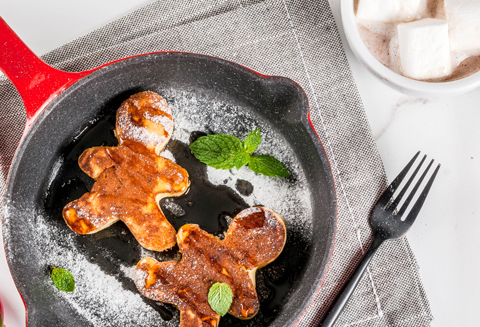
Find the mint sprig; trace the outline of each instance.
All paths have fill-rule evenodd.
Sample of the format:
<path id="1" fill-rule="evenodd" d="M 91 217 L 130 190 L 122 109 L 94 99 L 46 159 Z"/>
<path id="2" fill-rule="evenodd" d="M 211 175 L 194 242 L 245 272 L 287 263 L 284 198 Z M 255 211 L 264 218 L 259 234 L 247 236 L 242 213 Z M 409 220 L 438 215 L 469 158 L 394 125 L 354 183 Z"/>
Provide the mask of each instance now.
<path id="1" fill-rule="evenodd" d="M 284 177 L 288 177 L 290 174 L 282 162 L 271 156 L 262 155 L 256 156 L 251 155 L 257 148 L 262 140 L 260 129 L 256 129 L 248 134 L 244 142 L 233 136 L 225 134 L 221 134 L 202 136 L 190 145 L 190 148 L 197 159 L 209 166 L 219 169 L 230 169 L 235 168 L 239 169 L 248 164 L 251 169 L 255 172 L 267 176 Z"/>
<path id="2" fill-rule="evenodd" d="M 225 283 L 219 283 L 217 282 L 210 287 L 208 294 L 208 302 L 213 311 L 214 311 L 223 317 L 229 310 L 233 300 L 233 293 L 229 285 Z"/>
<path id="3" fill-rule="evenodd" d="M 75 288 L 75 283 L 73 275 L 67 270 L 62 268 L 57 267 L 53 267 L 51 274 L 51 278 L 55 286 L 60 290 L 66 292 L 73 292 Z"/>

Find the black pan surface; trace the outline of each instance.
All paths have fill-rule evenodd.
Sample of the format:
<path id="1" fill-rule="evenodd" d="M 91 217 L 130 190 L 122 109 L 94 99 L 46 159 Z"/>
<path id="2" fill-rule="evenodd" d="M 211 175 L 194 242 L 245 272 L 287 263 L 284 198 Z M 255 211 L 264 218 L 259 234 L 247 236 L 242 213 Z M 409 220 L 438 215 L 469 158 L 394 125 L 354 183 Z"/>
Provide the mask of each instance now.
<path id="1" fill-rule="evenodd" d="M 186 168 L 192 181 L 190 191 L 180 198 L 161 203 L 163 210 L 176 229 L 186 223 L 196 223 L 212 234 L 221 235 L 228 227 L 229 218 L 250 205 L 265 205 L 249 199 L 259 192 L 268 192 L 261 181 L 236 178 L 235 173 L 223 183 L 212 183 L 206 166 L 196 161 L 188 149 L 188 144 L 201 135 L 231 130 L 236 134 L 246 135 L 253 126 L 261 127 L 268 144 L 279 146 L 265 149 L 265 153 L 283 157 L 293 175 L 284 183 L 303 186 L 303 190 L 293 187 L 286 193 L 278 194 L 278 199 L 303 199 L 306 204 L 300 211 L 294 206 L 282 213 L 287 222 L 288 236 L 284 251 L 275 262 L 257 272 L 257 289 L 261 302 L 260 313 L 251 320 L 244 321 L 228 316 L 221 319 L 220 326 L 293 326 L 313 299 L 326 273 L 333 247 L 336 219 L 336 203 L 334 186 L 329 164 L 322 146 L 308 122 L 308 100 L 302 89 L 291 80 L 279 77 L 266 77 L 233 63 L 211 57 L 185 53 L 157 53 L 127 59 L 102 68 L 76 83 L 58 97 L 42 112 L 21 142 L 10 171 L 5 199 L 3 230 L 8 263 L 17 286 L 26 304 L 28 326 L 178 326 L 178 313 L 174 307 L 142 298 L 130 277 L 136 263 L 147 254 L 162 260 L 178 260 L 177 248 L 160 254 L 143 250 L 123 223 L 119 222 L 100 233 L 82 236 L 71 232 L 62 219 L 61 210 L 66 203 L 81 196 L 94 182 L 78 169 L 77 160 L 83 150 L 93 146 L 117 144 L 114 135 L 115 113 L 121 102 L 136 92 L 152 90 L 165 97 L 170 104 L 179 108 L 175 129 L 182 135 L 169 143 L 167 149 L 177 163 Z M 72 294 L 58 292 L 49 279 L 50 266 L 62 266 L 74 272 L 78 285 Z M 208 116 L 203 124 L 191 131 L 181 121 L 196 121 L 195 115 Z M 174 214 L 164 208 L 172 203 L 184 209 L 184 214 Z M 217 112 L 209 116 L 206 111 Z"/>

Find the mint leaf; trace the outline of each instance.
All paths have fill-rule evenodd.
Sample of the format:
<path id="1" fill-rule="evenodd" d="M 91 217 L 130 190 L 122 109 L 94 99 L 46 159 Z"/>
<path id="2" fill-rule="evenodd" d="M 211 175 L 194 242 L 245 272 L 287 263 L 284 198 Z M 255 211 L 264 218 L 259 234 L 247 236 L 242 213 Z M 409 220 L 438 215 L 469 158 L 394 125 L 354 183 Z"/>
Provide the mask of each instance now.
<path id="1" fill-rule="evenodd" d="M 232 303 L 233 299 L 233 293 L 229 285 L 225 283 L 216 283 L 211 286 L 208 295 L 208 300 L 209 304 L 213 311 L 214 311 L 223 317 L 227 313 Z"/>
<path id="2" fill-rule="evenodd" d="M 245 139 L 244 144 L 244 148 L 247 153 L 253 153 L 261 142 L 262 141 L 262 137 L 260 131 L 260 129 L 256 129 L 248 134 L 248 135 Z"/>
<path id="3" fill-rule="evenodd" d="M 243 142 L 234 136 L 223 134 L 202 136 L 190 145 L 190 148 L 197 159 L 202 162 L 217 169 L 231 169 L 235 167 L 238 169 L 247 164 L 249 161 L 248 155 L 245 151 Z"/>
<path id="4" fill-rule="evenodd" d="M 235 168 L 239 169 L 248 164 L 251 170 L 257 173 L 267 176 L 288 177 L 290 174 L 283 164 L 272 156 L 261 155 L 259 156 L 251 156 L 250 153 L 254 152 L 262 140 L 260 129 L 257 129 L 249 133 L 244 142 L 233 136 L 224 134 L 202 136 L 190 145 L 190 148 L 197 159 L 209 166 L 219 169 L 230 169 Z"/>
<path id="5" fill-rule="evenodd" d="M 251 156 L 249 166 L 251 170 L 257 173 L 262 174 L 266 176 L 285 177 L 291 176 L 284 164 L 272 156 L 262 155 L 257 156 Z"/>
<path id="6" fill-rule="evenodd" d="M 73 292 L 75 287 L 75 283 L 73 275 L 67 270 L 66 270 L 62 268 L 54 267 L 52 270 L 51 274 L 51 278 L 54 284 L 59 290 L 67 292 Z"/>

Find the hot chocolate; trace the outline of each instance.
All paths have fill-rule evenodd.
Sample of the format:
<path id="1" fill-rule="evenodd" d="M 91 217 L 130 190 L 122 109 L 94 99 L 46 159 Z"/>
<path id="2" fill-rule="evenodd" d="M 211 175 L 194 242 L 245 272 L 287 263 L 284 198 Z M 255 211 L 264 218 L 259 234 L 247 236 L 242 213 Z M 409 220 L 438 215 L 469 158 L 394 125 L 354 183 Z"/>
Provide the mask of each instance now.
<path id="1" fill-rule="evenodd" d="M 364 43 L 377 60 L 393 71 L 413 79 L 434 82 L 443 82 L 461 79 L 470 75 L 480 70 L 480 0 L 354 0 L 359 33 Z"/>

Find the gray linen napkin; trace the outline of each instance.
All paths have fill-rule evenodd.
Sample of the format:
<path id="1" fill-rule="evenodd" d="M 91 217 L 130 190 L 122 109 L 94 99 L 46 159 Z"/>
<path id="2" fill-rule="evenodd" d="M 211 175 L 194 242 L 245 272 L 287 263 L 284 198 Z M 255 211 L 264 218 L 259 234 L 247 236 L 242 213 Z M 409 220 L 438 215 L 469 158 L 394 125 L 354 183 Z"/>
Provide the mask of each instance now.
<path id="1" fill-rule="evenodd" d="M 201 1 L 178 0 L 155 2 L 43 56 L 46 62 L 63 70 L 78 71 L 92 68 L 119 58 L 154 51 L 170 50 L 194 52 L 216 56 L 236 62 L 265 74 L 289 77 L 301 85 L 309 97 L 312 121 L 323 143 L 332 166 L 338 197 L 338 223 L 335 250 L 328 275 L 315 301 L 296 326 L 314 326 L 324 312 L 329 302 L 359 260 L 371 237 L 368 219 L 369 212 L 377 197 L 386 186 L 386 176 L 365 115 L 364 110 L 349 68 L 334 19 L 327 0 L 290 1 L 286 0 L 205 0 Z M 419 277 L 417 264 L 406 239 L 387 242 L 376 256 L 336 326 L 429 326 L 432 317 L 427 299 Z M 3 177 L 0 181 L 0 194 L 4 192 L 4 179 L 23 130 L 25 116 L 21 99 L 11 84 L 4 77 L 0 82 L 0 159 Z"/>

